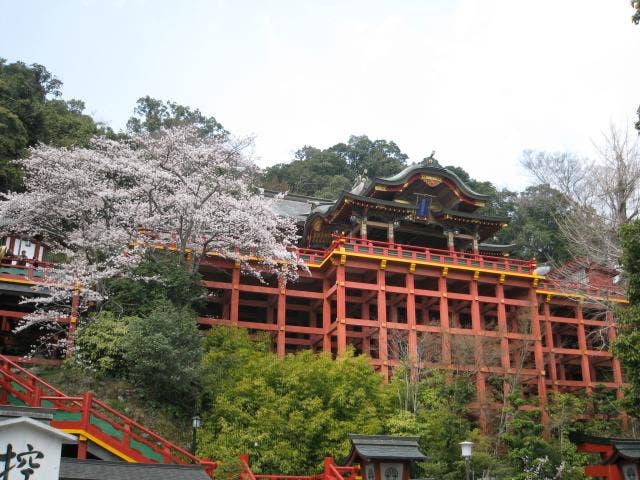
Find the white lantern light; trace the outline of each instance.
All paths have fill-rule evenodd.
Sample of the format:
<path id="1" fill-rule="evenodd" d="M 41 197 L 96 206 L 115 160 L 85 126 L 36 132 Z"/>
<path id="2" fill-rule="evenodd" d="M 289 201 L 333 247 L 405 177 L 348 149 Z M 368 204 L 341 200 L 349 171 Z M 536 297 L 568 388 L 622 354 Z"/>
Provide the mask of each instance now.
<path id="1" fill-rule="evenodd" d="M 194 416 L 192 419 L 192 427 L 195 429 L 197 429 L 201 427 L 201 418 L 198 416 Z"/>
<path id="2" fill-rule="evenodd" d="M 467 459 L 471 458 L 472 456 L 473 451 L 474 443 L 470 441 L 464 441 L 459 443 L 459 444 L 461 448 L 461 454 L 462 458 Z"/>

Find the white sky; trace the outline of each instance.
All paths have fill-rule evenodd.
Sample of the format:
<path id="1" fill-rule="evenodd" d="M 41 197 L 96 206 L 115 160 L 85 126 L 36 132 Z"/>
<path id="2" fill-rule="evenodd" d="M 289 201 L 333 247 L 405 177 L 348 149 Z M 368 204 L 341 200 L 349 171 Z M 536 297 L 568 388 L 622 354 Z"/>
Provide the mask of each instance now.
<path id="1" fill-rule="evenodd" d="M 640 98 L 640 26 L 632 25 L 629 0 L 517 0 L 275 1 L 147 1 L 69 0 L 62 2 L 0 0 L 0 57 L 43 64 L 64 82 L 64 97 L 84 99 L 90 113 L 117 129 L 123 128 L 137 98 L 146 94 L 196 107 L 215 118 L 236 135 L 256 135 L 255 153 L 261 166 L 291 160 L 293 151 L 306 144 L 323 148 L 348 139 L 352 133 L 394 141 L 416 162 L 434 150 L 441 163 L 461 166 L 476 178 L 516 189 L 527 184 L 517 161 L 523 149 L 571 150 L 584 155 L 592 155 L 592 144 L 611 120 L 632 125 Z"/>

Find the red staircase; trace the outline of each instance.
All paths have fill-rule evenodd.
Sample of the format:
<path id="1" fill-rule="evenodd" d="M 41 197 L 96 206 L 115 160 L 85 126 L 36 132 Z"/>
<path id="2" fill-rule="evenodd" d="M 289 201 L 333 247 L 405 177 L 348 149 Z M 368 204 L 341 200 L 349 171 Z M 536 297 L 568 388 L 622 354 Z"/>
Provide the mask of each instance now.
<path id="1" fill-rule="evenodd" d="M 215 462 L 197 457 L 163 438 L 93 397 L 92 392 L 86 392 L 82 397 L 71 397 L 58 390 L 4 356 L 0 354 L 0 404 L 9 404 L 18 406 L 45 407 L 55 409 L 51 425 L 66 432 L 83 437 L 128 462 L 178 464 L 201 464 L 211 477 L 216 467 Z"/>

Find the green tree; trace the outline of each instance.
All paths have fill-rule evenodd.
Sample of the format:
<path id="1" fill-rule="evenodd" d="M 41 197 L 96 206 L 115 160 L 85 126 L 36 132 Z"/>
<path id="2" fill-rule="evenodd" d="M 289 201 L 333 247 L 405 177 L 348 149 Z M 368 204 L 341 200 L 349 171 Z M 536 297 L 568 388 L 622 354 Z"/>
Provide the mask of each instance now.
<path id="1" fill-rule="evenodd" d="M 529 187 L 524 191 L 517 194 L 503 191 L 498 194 L 502 197 L 502 206 L 506 207 L 501 213 L 510 216 L 509 225 L 497 234 L 497 241 L 507 243 L 513 243 L 517 245 L 514 256 L 526 259 L 535 258 L 542 262 L 564 263 L 571 258 L 567 242 L 560 231 L 557 219 L 569 214 L 573 204 L 560 192 L 547 185 L 543 184 Z"/>
<path id="2" fill-rule="evenodd" d="M 127 367 L 127 377 L 135 384 L 141 387 L 149 399 L 163 403 L 169 403 L 189 413 L 195 408 L 200 370 L 200 362 L 202 351 L 202 339 L 197 327 L 195 312 L 188 307 L 177 307 L 165 300 L 158 302 L 149 315 L 129 318 L 128 335 L 124 339 L 124 357 Z"/>
<path id="3" fill-rule="evenodd" d="M 386 397 L 382 377 L 374 372 L 367 359 L 349 353 L 335 360 L 326 354 L 318 354 L 308 351 L 288 355 L 280 360 L 262 344 L 248 344 L 247 332 L 231 328 L 215 328 L 207 339 L 203 364 L 203 389 L 208 399 L 205 405 L 206 422 L 200 437 L 199 454 L 212 456 L 223 461 L 222 468 L 236 469 L 238 454 L 245 452 L 250 453 L 252 468 L 257 472 L 298 473 L 321 469 L 323 457 L 329 455 L 342 459 L 349 451 L 348 433 L 378 434 L 383 432 Z"/>
<path id="4" fill-rule="evenodd" d="M 28 148 L 41 142 L 59 146 L 88 145 L 91 137 L 106 130 L 95 123 L 91 117 L 83 113 L 85 105 L 80 100 L 60 100 L 62 82 L 56 78 L 42 65 L 34 64 L 28 66 L 22 62 L 8 63 L 0 57 L 0 191 L 14 190 L 21 188 L 21 172 L 11 161 L 25 156 Z"/>
<path id="5" fill-rule="evenodd" d="M 332 199 L 337 198 L 341 191 L 350 189 L 358 175 L 367 174 L 369 178 L 391 176 L 406 166 L 407 155 L 403 153 L 395 143 L 384 140 L 371 140 L 365 135 L 350 137 L 347 143 L 340 143 L 323 150 L 308 145 L 296 151 L 293 162 L 279 164 L 266 168 L 262 181 L 264 188 Z"/>
<path id="6" fill-rule="evenodd" d="M 119 315 L 143 316 L 149 314 L 156 306 L 160 302 L 167 300 L 177 307 L 187 306 L 196 309 L 204 305 L 206 292 L 201 283 L 201 276 L 197 271 L 191 272 L 177 261 L 175 252 L 152 251 L 146 254 L 145 260 L 136 267 L 129 277 L 116 277 L 107 282 L 105 295 L 107 299 L 103 307 L 114 312 Z"/>
<path id="7" fill-rule="evenodd" d="M 620 237 L 623 250 L 622 262 L 627 283 L 627 292 L 629 303 L 627 307 L 618 309 L 616 317 L 618 321 L 618 335 L 613 344 L 613 350 L 622 365 L 625 375 L 625 380 L 628 385 L 625 392 L 624 405 L 628 413 L 636 417 L 640 416 L 640 350 L 638 346 L 640 342 L 640 221 L 634 221 L 622 226 L 620 230 Z"/>
<path id="8" fill-rule="evenodd" d="M 169 128 L 181 125 L 195 125 L 203 136 L 225 137 L 229 134 L 220 123 L 212 116 L 207 117 L 200 110 L 181 105 L 175 102 L 158 100 L 149 96 L 138 98 L 134 112 L 134 116 L 130 117 L 127 123 L 127 129 L 131 132 L 138 133 L 145 132 L 153 132 L 157 131 L 161 128 Z"/>
<path id="9" fill-rule="evenodd" d="M 101 373 L 115 377 L 124 375 L 128 369 L 125 359 L 125 340 L 129 333 L 129 325 L 134 317 L 120 317 L 109 311 L 105 310 L 93 316 L 79 327 L 75 343 L 74 357 L 80 364 L 96 370 Z"/>

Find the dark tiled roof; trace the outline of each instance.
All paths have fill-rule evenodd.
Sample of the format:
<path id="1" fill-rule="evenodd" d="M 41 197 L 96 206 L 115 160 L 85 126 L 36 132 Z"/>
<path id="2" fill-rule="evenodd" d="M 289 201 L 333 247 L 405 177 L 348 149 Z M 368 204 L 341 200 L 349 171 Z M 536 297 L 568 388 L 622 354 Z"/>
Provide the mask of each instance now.
<path id="1" fill-rule="evenodd" d="M 427 457 L 419 450 L 418 441 L 418 437 L 404 437 L 382 436 L 360 435 L 350 434 L 349 437 L 352 443 L 353 448 L 358 455 L 368 460 L 389 460 L 412 461 L 424 461 Z"/>
<path id="2" fill-rule="evenodd" d="M 150 464 L 119 462 L 92 460 L 79 460 L 67 458 L 62 458 L 60 468 L 59 480 L 210 480 L 202 467 L 194 465 L 172 465 Z"/>
<path id="3" fill-rule="evenodd" d="M 632 439 L 605 437 L 598 437 L 586 435 L 578 433 L 574 433 L 569 436 L 571 442 L 578 444 L 590 443 L 604 445 L 611 445 L 614 450 L 612 457 L 605 460 L 605 464 L 615 460 L 619 456 L 629 460 L 640 460 L 640 440 L 636 439 Z"/>

